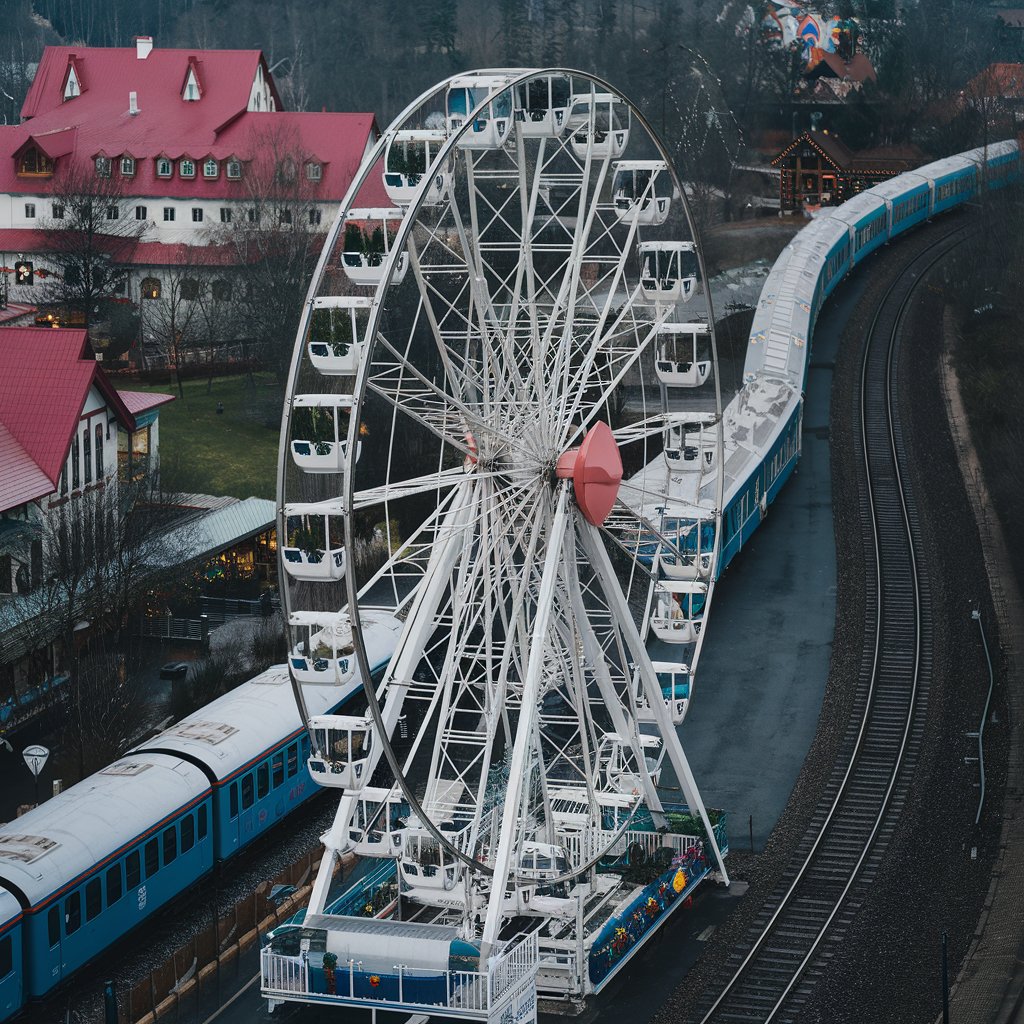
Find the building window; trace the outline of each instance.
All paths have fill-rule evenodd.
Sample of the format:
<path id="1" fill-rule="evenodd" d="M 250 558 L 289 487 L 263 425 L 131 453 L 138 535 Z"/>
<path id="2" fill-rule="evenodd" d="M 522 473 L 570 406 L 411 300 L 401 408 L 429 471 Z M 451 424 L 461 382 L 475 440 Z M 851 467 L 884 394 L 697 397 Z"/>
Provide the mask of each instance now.
<path id="1" fill-rule="evenodd" d="M 193 178 L 195 175 L 195 163 L 192 159 L 185 158 L 180 161 L 179 166 L 179 173 L 182 178 Z"/>
<path id="2" fill-rule="evenodd" d="M 106 178 L 110 177 L 111 169 L 111 162 L 109 158 L 105 156 L 97 156 L 95 159 L 95 171 L 97 176 Z"/>
<path id="3" fill-rule="evenodd" d="M 210 158 L 205 161 L 203 165 L 203 174 L 204 178 L 213 179 L 217 178 L 219 173 L 219 166 L 216 160 Z"/>
<path id="4" fill-rule="evenodd" d="M 240 161 L 236 159 L 230 159 L 226 165 L 226 174 L 229 179 L 234 180 L 239 180 L 242 176 L 242 166 Z"/>
<path id="5" fill-rule="evenodd" d="M 88 426 L 83 432 L 83 451 L 84 473 L 84 481 L 87 485 L 92 482 L 91 436 Z"/>
<path id="6" fill-rule="evenodd" d="M 158 158 L 156 162 L 156 173 L 158 177 L 165 178 L 171 177 L 172 173 L 172 163 L 170 159 L 166 158 Z"/>
<path id="7" fill-rule="evenodd" d="M 220 223 L 231 223 L 232 219 L 232 210 L 229 208 L 220 208 Z"/>
<path id="8" fill-rule="evenodd" d="M 95 449 L 96 477 L 98 481 L 102 480 L 104 475 L 104 453 L 103 449 L 104 437 L 104 429 L 102 424 L 98 424 L 95 428 Z"/>
<path id="9" fill-rule="evenodd" d="M 203 212 L 202 208 L 192 208 L 192 221 L 196 223 L 201 223 L 203 220 Z"/>
<path id="10" fill-rule="evenodd" d="M 129 177 L 133 177 L 135 174 L 135 158 L 128 156 L 122 156 L 120 166 L 122 176 Z"/>
<path id="11" fill-rule="evenodd" d="M 163 220 L 166 222 L 173 222 L 175 219 L 175 209 L 172 207 L 163 207 Z"/>
<path id="12" fill-rule="evenodd" d="M 308 213 L 308 219 L 311 226 L 321 225 L 322 212 L 318 209 L 310 209 Z"/>
<path id="13" fill-rule="evenodd" d="M 147 219 L 147 207 L 143 205 L 138 205 L 135 209 L 135 220 L 143 221 Z"/>
<path id="14" fill-rule="evenodd" d="M 36 216 L 36 205 L 33 203 L 26 203 L 24 208 L 25 210 L 25 217 L 28 219 L 34 219 Z"/>
<path id="15" fill-rule="evenodd" d="M 231 283 L 223 279 L 218 279 L 213 282 L 212 287 L 212 296 L 215 301 L 230 301 L 232 293 Z"/>
<path id="16" fill-rule="evenodd" d="M 71 449 L 72 477 L 72 490 L 78 490 L 80 486 L 80 460 L 79 441 L 77 432 L 73 439 Z"/>
<path id="17" fill-rule="evenodd" d="M 315 162 L 311 162 L 306 164 L 306 175 L 308 180 L 313 181 L 320 181 L 322 176 L 322 164 Z"/>
<path id="18" fill-rule="evenodd" d="M 200 287 L 199 283 L 196 279 L 186 278 L 181 281 L 180 290 L 180 295 L 183 300 L 198 300 L 200 293 Z"/>
<path id="19" fill-rule="evenodd" d="M 259 223 L 260 219 L 260 213 L 258 208 L 254 207 L 247 208 L 247 218 L 249 223 Z"/>
<path id="20" fill-rule="evenodd" d="M 279 223 L 288 225 L 292 224 L 292 211 L 288 209 L 279 210 Z"/>
<path id="21" fill-rule="evenodd" d="M 117 206 L 113 205 L 107 207 L 106 214 L 106 220 L 117 220 L 119 216 L 119 210 Z"/>
<path id="22" fill-rule="evenodd" d="M 140 288 L 141 297 L 144 299 L 159 299 L 161 295 L 161 284 L 160 280 L 154 277 L 147 277 L 142 280 Z"/>
<path id="23" fill-rule="evenodd" d="M 54 219 L 64 219 L 65 215 L 65 209 L 63 205 L 59 203 L 54 203 L 52 210 L 52 215 Z"/>
<path id="24" fill-rule="evenodd" d="M 54 167 L 52 161 L 44 154 L 35 147 L 30 147 L 22 156 L 18 165 L 18 175 L 52 175 Z"/>

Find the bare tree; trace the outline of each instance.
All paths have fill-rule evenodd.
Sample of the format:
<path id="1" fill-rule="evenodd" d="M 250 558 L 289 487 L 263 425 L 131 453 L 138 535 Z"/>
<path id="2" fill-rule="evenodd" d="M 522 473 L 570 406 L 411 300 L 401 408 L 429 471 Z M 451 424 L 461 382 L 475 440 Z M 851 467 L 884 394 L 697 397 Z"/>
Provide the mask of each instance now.
<path id="1" fill-rule="evenodd" d="M 204 319 L 204 295 L 209 289 L 209 284 L 205 281 L 200 260 L 204 250 L 200 247 L 184 246 L 185 257 L 182 263 L 168 267 L 162 272 L 159 298 L 146 299 L 145 326 L 147 338 L 152 339 L 159 351 L 175 369 L 179 396 L 184 397 L 181 372 L 182 364 L 199 345 L 203 335 Z"/>
<path id="2" fill-rule="evenodd" d="M 231 295 L 238 339 L 252 342 L 281 379 L 286 375 L 293 340 L 305 293 L 323 241 L 324 229 L 315 185 L 306 172 L 315 157 L 304 151 L 296 132 L 277 127 L 255 133 L 249 150 L 258 155 L 246 169 L 247 207 L 243 216 L 222 228 L 215 237 L 232 253 L 237 285 Z"/>
<path id="3" fill-rule="evenodd" d="M 47 257 L 55 271 L 47 283 L 47 297 L 82 317 L 87 328 L 100 311 L 101 301 L 115 297 L 124 289 L 130 270 L 128 263 L 142 232 L 142 225 L 129 214 L 120 176 L 113 175 L 110 158 L 98 157 L 95 165 L 70 164 L 57 172 L 51 193 L 53 216 L 43 222 Z"/>

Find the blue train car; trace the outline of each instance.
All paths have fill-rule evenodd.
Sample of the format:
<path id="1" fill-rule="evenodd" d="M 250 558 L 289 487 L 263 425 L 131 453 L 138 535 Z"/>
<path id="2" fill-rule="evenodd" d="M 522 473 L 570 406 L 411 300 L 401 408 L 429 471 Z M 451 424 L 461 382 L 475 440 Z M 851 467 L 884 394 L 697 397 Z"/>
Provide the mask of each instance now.
<path id="1" fill-rule="evenodd" d="M 932 191 L 932 214 L 938 214 L 968 201 L 977 195 L 979 184 L 979 167 L 974 161 L 963 155 L 942 159 L 919 169 L 917 173 L 926 177 L 929 181 Z"/>
<path id="2" fill-rule="evenodd" d="M 889 211 L 886 203 L 873 189 L 855 196 L 832 211 L 832 220 L 848 225 L 851 236 L 851 251 L 852 265 L 855 266 L 889 239 Z"/>
<path id="3" fill-rule="evenodd" d="M 24 1002 L 22 929 L 23 915 L 21 905 L 12 893 L 0 888 L 0 1021 L 7 1020 L 17 1012 Z"/>
<path id="4" fill-rule="evenodd" d="M 909 172 L 872 187 L 871 192 L 885 202 L 889 210 L 890 238 L 928 219 L 931 212 L 931 186 L 928 179 L 917 173 Z"/>
<path id="5" fill-rule="evenodd" d="M 309 738 L 303 727 L 285 666 L 275 666 L 193 713 L 136 749 L 138 753 L 159 752 L 181 757 L 203 771 L 212 787 L 216 860 L 227 860 L 283 819 L 318 790 L 308 771 Z M 394 650 L 401 623 L 393 617 L 368 611 L 363 616 L 364 638 L 376 672 L 384 669 Z M 363 688 L 358 676 L 345 686 L 305 686 L 303 692 L 310 716 L 331 714 Z"/>
<path id="6" fill-rule="evenodd" d="M 213 863 L 211 786 L 202 771 L 177 757 L 150 754 L 127 756 L 0 829 L 0 885 L 16 897 L 23 911 L 22 938 L 26 966 L 23 981 L 25 998 L 41 996 L 211 870 Z"/>

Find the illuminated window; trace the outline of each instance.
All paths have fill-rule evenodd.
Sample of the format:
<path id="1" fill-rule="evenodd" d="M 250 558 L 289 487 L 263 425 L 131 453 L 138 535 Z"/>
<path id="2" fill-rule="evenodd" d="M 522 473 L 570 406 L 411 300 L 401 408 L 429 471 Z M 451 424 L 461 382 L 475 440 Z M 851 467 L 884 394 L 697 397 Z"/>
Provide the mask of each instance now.
<path id="1" fill-rule="evenodd" d="M 142 280 L 140 290 L 142 299 L 159 299 L 161 295 L 161 284 L 160 280 L 154 277 L 147 277 Z"/>

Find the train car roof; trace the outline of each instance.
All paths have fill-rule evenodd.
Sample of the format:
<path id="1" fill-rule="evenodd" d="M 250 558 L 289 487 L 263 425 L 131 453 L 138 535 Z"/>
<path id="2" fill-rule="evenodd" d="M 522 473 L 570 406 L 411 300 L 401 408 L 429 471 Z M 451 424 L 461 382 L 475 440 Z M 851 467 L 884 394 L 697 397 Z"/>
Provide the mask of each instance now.
<path id="1" fill-rule="evenodd" d="M 80 880 L 82 876 L 135 841 L 158 831 L 168 819 L 209 795 L 210 783 L 200 768 L 170 754 L 149 753 L 127 755 L 0 829 L 0 884 L 23 893 L 33 907 Z"/>
<path id="2" fill-rule="evenodd" d="M 851 198 L 832 210 L 832 218 L 851 225 L 855 225 L 886 208 L 884 201 L 872 188 Z"/>
<path id="3" fill-rule="evenodd" d="M 960 156 L 978 162 L 987 159 L 990 163 L 993 159 L 1019 151 L 1017 140 L 1002 140 L 990 144 L 986 147 L 980 147 L 965 152 Z"/>
<path id="4" fill-rule="evenodd" d="M 218 782 L 225 782 L 250 767 L 273 749 L 296 737 L 303 728 L 290 683 L 287 666 L 277 665 L 254 677 L 174 724 L 162 733 L 138 746 L 137 751 L 158 750 L 182 755 L 206 765 Z M 384 612 L 363 612 L 363 633 L 373 669 L 387 662 L 393 653 L 402 624 Z M 348 687 L 325 686 L 303 687 L 303 694 L 310 715 L 326 714 L 344 697 L 362 687 L 358 676 Z"/>
<path id="5" fill-rule="evenodd" d="M 918 188 L 924 188 L 928 186 L 928 179 L 917 172 L 909 171 L 880 183 L 870 188 L 869 192 L 884 199 L 893 200 L 901 197 L 911 190 Z"/>
<path id="6" fill-rule="evenodd" d="M 0 883 L 0 936 L 22 917 L 22 909 L 19 901 L 12 893 L 3 888 Z"/>
<path id="7" fill-rule="evenodd" d="M 977 164 L 963 155 L 957 155 L 940 159 L 916 169 L 915 173 L 925 177 L 931 181 L 956 173 L 960 173 L 969 170 L 976 170 Z"/>

